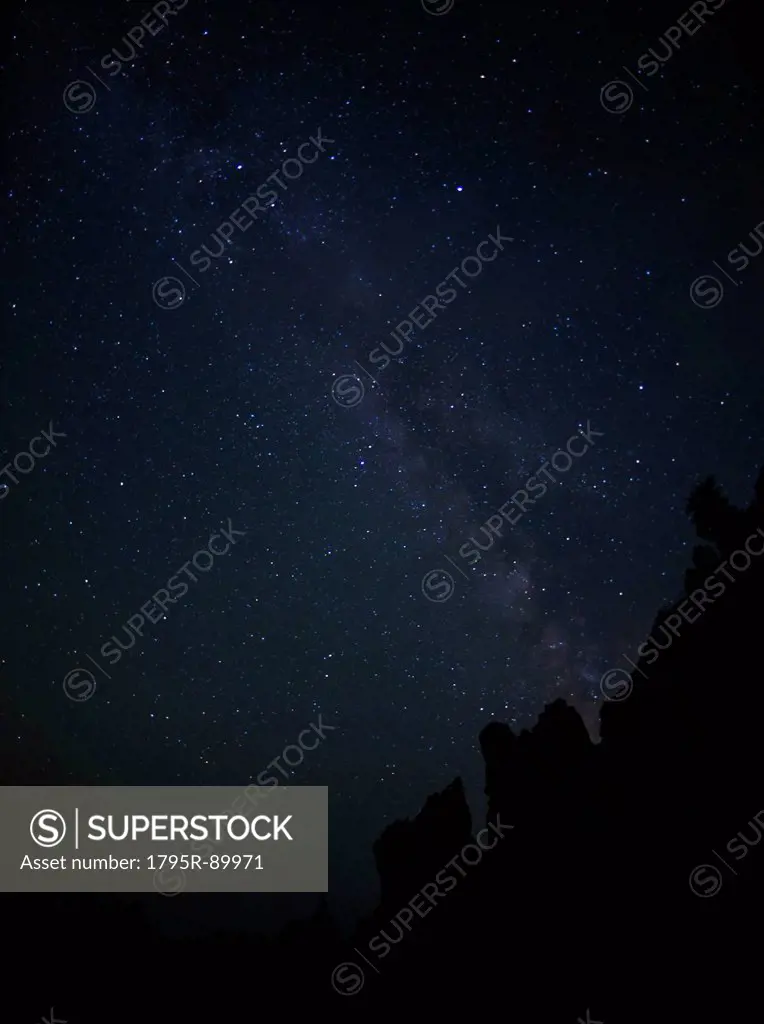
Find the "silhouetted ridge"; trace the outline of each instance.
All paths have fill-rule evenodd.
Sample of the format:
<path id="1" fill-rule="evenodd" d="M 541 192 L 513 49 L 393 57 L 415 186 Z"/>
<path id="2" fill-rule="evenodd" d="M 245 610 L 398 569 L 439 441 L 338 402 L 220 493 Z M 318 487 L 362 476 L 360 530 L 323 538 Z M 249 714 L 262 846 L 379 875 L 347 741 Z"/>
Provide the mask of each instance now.
<path id="1" fill-rule="evenodd" d="M 752 653 L 745 668 L 742 653 L 752 635 L 761 628 L 760 593 L 764 571 L 764 556 L 747 558 L 749 566 L 741 571 L 722 565 L 755 534 L 758 546 L 764 545 L 764 469 L 758 476 L 754 498 L 745 510 L 734 508 L 710 476 L 694 490 L 686 508 L 696 527 L 712 544 L 697 545 L 693 550 L 693 567 L 685 571 L 683 592 L 674 603 L 658 612 L 646 640 L 645 656 L 637 657 L 634 651 L 626 652 L 638 665 L 633 675 L 634 691 L 627 701 L 603 703 L 600 718 L 600 736 L 605 743 L 619 732 L 621 740 L 632 746 L 639 734 L 641 741 L 674 746 L 683 736 L 685 745 L 717 731 L 720 691 L 734 699 L 732 668 L 737 661 L 747 677 L 760 660 Z M 672 631 L 666 621 L 682 607 L 693 611 L 694 622 L 683 621 Z M 747 698 L 753 697 L 744 686 Z"/>
<path id="2" fill-rule="evenodd" d="M 380 882 L 382 903 L 409 898 L 410 894 L 431 878 L 448 860 L 471 839 L 472 821 L 461 778 L 457 778 L 442 791 L 428 797 L 422 810 L 413 820 L 398 821 L 386 828 L 373 847 Z"/>
<path id="3" fill-rule="evenodd" d="M 6 931 L 14 940 L 5 973 L 26 977 L 30 950 L 35 951 L 35 977 L 72 1022 L 177 1020 L 190 1024 L 253 1014 L 253 1008 L 336 1016 L 346 1008 L 351 1019 L 364 1021 L 425 1016 L 438 1022 L 478 1013 L 547 1024 L 599 1021 L 605 1024 L 707 1024 L 755 1017 L 761 1002 L 759 925 L 764 907 L 764 816 L 762 634 L 764 552 L 735 574 L 732 582 L 650 658 L 624 651 L 637 662 L 632 691 L 601 706 L 601 742 L 593 744 L 578 712 L 559 699 L 545 708 L 533 728 L 516 735 L 507 724 L 492 721 L 480 733 L 488 807 L 483 851 L 460 860 L 466 844 L 473 843 L 472 821 L 460 778 L 429 798 L 416 818 L 391 824 L 373 846 L 383 898 L 347 940 L 340 937 L 323 902 L 311 919 L 293 924 L 275 939 L 232 934 L 173 942 L 158 934 L 138 911 L 106 896 L 39 899 L 6 897 Z M 764 547 L 764 472 L 748 509 L 734 509 L 710 477 L 695 490 L 687 509 L 705 543 L 695 546 L 680 600 L 656 616 L 655 631 L 759 528 Z M 45 945 L 53 909 L 66 925 L 65 939 Z M 357 985 L 351 992 L 337 985 L 338 967 Z M 14 1009 L 8 1019 L 33 1019 Z"/>

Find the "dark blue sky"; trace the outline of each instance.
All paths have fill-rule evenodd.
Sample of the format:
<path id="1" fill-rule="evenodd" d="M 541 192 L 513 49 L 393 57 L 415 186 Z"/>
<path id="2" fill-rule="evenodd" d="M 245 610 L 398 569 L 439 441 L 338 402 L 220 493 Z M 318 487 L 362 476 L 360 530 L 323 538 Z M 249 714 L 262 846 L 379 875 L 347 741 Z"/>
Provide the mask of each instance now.
<path id="1" fill-rule="evenodd" d="M 492 717 L 529 726 L 547 699 L 565 695 L 594 722 L 601 674 L 646 636 L 659 605 L 677 594 L 694 540 L 683 507 L 696 480 L 713 473 L 736 502 L 747 503 L 762 456 L 761 261 L 734 272 L 725 258 L 764 218 L 760 173 L 761 88 L 754 75 L 752 4 L 726 4 L 680 46 L 622 114 L 604 110 L 599 91 L 612 79 L 625 77 L 683 11 L 598 2 L 570 7 L 461 2 L 435 17 L 416 0 L 384 4 L 188 3 L 111 78 L 100 63 L 140 19 L 145 5 L 81 6 L 75 13 L 35 0 L 15 22 L 8 71 L 5 309 L 9 340 L 0 375 L 3 465 L 52 423 L 66 437 L 1 499 L 5 602 L 2 686 L 14 709 L 2 741 L 19 763 L 49 758 L 56 782 L 245 785 L 320 715 L 337 729 L 294 771 L 293 783 L 330 785 L 335 901 L 343 905 L 370 891 L 372 840 L 391 819 L 416 813 L 428 793 L 462 774 L 481 814 L 478 732 Z M 498 542 L 443 605 L 426 601 L 420 586 L 587 422 L 603 435 Z M 62 685 L 229 520 L 247 535 L 127 650 L 87 702 L 68 701 Z M 498 226 L 514 240 L 383 370 L 353 409 L 332 401 L 332 383 L 357 365 Z M 151 298 L 154 281 L 179 272 L 231 214 L 320 128 L 332 142 L 192 284 L 178 309 L 163 309 Z M 689 286 L 718 262 L 737 277 L 713 309 L 693 303 Z M 68 110 L 61 96 L 75 79 L 93 82 L 95 105 L 83 114 Z"/>

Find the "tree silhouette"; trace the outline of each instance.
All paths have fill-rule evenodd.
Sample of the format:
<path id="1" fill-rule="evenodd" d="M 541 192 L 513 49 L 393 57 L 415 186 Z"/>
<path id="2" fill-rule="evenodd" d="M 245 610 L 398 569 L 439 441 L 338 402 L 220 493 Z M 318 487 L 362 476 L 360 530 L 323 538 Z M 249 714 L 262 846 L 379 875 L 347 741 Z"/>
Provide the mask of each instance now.
<path id="1" fill-rule="evenodd" d="M 742 513 L 731 504 L 718 485 L 714 476 L 709 476 L 699 483 L 692 492 L 687 504 L 686 511 L 690 517 L 699 538 L 712 544 L 721 552 L 729 550 L 730 542 L 739 530 Z"/>

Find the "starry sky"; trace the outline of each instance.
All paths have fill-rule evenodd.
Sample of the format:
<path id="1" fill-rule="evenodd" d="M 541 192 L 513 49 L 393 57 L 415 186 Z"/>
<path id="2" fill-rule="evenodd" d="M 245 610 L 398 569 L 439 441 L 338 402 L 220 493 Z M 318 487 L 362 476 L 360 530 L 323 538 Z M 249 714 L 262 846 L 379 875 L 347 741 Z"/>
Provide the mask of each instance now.
<path id="1" fill-rule="evenodd" d="M 762 101 L 752 3 L 727 2 L 673 50 L 659 40 L 686 9 L 663 4 L 510 4 L 460 0 L 170 2 L 179 10 L 128 38 L 151 4 L 79 5 L 74 12 L 44 0 L 16 6 L 5 53 L 5 346 L 0 372 L 0 449 L 6 466 L 50 425 L 65 437 L 0 492 L 4 604 L 0 678 L 8 712 L 1 730 L 5 761 L 45 768 L 57 783 L 246 785 L 321 715 L 334 729 L 291 775 L 291 783 L 329 785 L 335 905 L 364 907 L 373 894 L 372 841 L 386 823 L 416 813 L 427 795 L 461 774 L 477 814 L 483 812 L 477 733 L 491 718 L 529 727 L 546 701 L 562 696 L 575 703 L 595 730 L 601 674 L 645 639 L 657 608 L 678 594 L 694 538 L 683 508 L 696 480 L 714 473 L 734 501 L 747 503 L 762 456 L 760 301 L 764 256 L 735 271 L 725 259 L 764 219 L 760 174 Z M 228 521 L 245 535 L 110 667 L 99 649 Z M 602 435 L 471 568 L 457 551 L 561 447 L 588 424 Z M 497 228 L 511 241 L 371 380 L 369 354 Z M 327 141 L 312 162 L 222 246 L 217 228 L 319 131 Z M 79 666 L 93 670 L 98 686 L 88 701 L 68 700 L 62 681 Z M 426 599 L 422 578 L 445 568 L 456 588 L 442 603 Z M 337 401 L 336 380 L 356 373 L 365 388 L 358 404 Z M 690 286 L 708 273 L 724 282 L 722 300 L 711 302 Z M 170 306 L 155 286 L 169 276 L 184 282 L 183 302 Z M 601 92 L 614 79 L 630 83 L 633 103 L 614 111 L 614 91 Z M 637 64 L 651 47 L 666 61 L 649 77 Z M 267 911 L 288 916 L 301 901 L 273 896 Z M 191 256 L 205 246 L 216 256 L 201 274 Z"/>

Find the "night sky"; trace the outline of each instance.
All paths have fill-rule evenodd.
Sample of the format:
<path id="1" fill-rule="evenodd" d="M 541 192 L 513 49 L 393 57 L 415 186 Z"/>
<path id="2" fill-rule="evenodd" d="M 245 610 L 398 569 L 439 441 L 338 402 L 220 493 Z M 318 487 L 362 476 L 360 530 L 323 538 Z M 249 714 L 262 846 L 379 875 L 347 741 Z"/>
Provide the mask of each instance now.
<path id="1" fill-rule="evenodd" d="M 48 782 L 91 784 L 246 785 L 320 716 L 333 729 L 291 774 L 291 783 L 329 785 L 332 841 L 331 905 L 365 907 L 374 896 L 371 842 L 388 822 L 417 812 L 428 794 L 462 774 L 476 814 L 483 814 L 477 733 L 493 718 L 529 728 L 547 700 L 574 701 L 595 731 L 600 677 L 646 637 L 659 606 L 678 595 L 694 538 L 684 507 L 693 484 L 713 473 L 734 502 L 747 503 L 763 455 L 761 301 L 764 259 L 726 259 L 764 221 L 756 5 L 730 0 L 671 46 L 660 38 L 688 10 L 680 5 L 498 3 L 403 0 L 385 3 L 168 0 L 165 26 L 144 3 L 62 5 L 32 0 L 13 19 L 6 58 L 4 347 L 0 379 L 0 450 L 11 472 L 0 491 L 4 603 L 1 685 L 10 711 L 0 733 L 6 761 L 48 770 Z M 586 425 L 600 435 L 470 567 L 458 551 L 511 496 Z M 187 588 L 113 663 L 100 650 L 158 591 L 218 533 L 229 526 L 243 535 Z M 384 367 L 369 360 L 396 327 L 456 269 L 455 293 Z M 91 670 L 98 685 L 88 700 L 68 698 L 63 681 L 77 667 Z M 422 578 L 436 569 L 451 573 L 456 591 L 441 603 L 425 597 Z M 59 435 L 44 458 L 12 460 L 52 426 Z M 272 896 L 262 914 L 287 915 L 306 900 Z M 458 269 L 496 230 L 477 277 Z M 151 28 L 133 49 L 127 34 L 146 15 Z M 246 228 L 215 234 L 234 212 Z M 653 74 L 646 52 L 666 60 Z M 720 718 L 731 699 L 719 689 Z"/>

